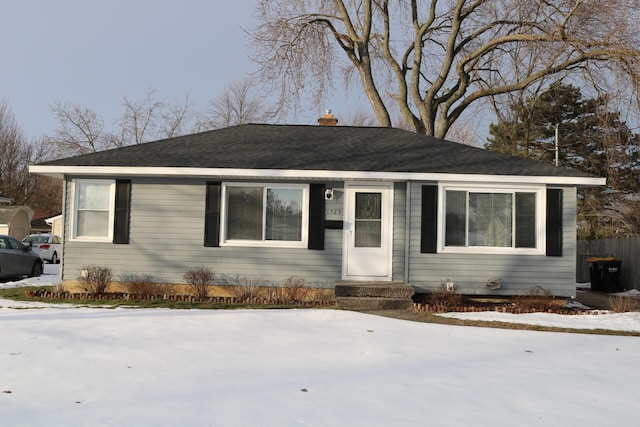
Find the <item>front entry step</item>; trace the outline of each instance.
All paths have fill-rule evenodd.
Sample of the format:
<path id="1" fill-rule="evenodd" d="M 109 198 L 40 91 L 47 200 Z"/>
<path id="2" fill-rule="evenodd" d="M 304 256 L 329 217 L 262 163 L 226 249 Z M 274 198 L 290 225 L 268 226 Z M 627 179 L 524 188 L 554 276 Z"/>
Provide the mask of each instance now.
<path id="1" fill-rule="evenodd" d="M 348 282 L 342 281 L 335 284 L 336 303 L 337 307 L 342 309 L 361 310 L 411 309 L 413 306 L 413 302 L 411 298 L 414 294 L 414 287 L 403 283 L 385 282 Z"/>

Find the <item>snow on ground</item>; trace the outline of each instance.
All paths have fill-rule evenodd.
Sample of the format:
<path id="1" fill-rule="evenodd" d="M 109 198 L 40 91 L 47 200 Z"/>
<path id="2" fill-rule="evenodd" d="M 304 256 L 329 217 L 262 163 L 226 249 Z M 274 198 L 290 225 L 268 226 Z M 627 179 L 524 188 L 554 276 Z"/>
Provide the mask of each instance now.
<path id="1" fill-rule="evenodd" d="M 637 425 L 640 410 L 635 397 L 640 376 L 636 361 L 640 350 L 640 338 L 507 330 L 450 326 L 412 322 L 338 310 L 209 310 L 50 308 L 33 310 L 0 308 L 0 425 L 15 426 L 352 426 L 356 425 L 379 426 L 498 426 Z"/>
<path id="2" fill-rule="evenodd" d="M 60 264 L 48 264 L 44 263 L 44 270 L 42 275 L 38 277 L 34 277 L 10 281 L 11 280 L 4 281 L 0 281 L 0 289 L 5 289 L 29 286 L 49 286 L 61 284 L 60 273 Z"/>
<path id="3" fill-rule="evenodd" d="M 532 325 L 558 327 L 576 329 L 603 329 L 619 331 L 627 331 L 640 332 L 640 312 L 620 313 L 613 313 L 605 311 L 597 311 L 590 315 L 567 315 L 543 313 L 519 314 L 502 313 L 494 311 L 486 311 L 488 312 L 470 313 L 445 313 L 441 316 L 466 320 L 475 320 L 501 322 L 507 322 Z"/>
<path id="4" fill-rule="evenodd" d="M 339 310 L 188 310 L 74 307 L 0 300 L 0 426 L 355 426 L 530 426 L 603 425 L 636 426 L 640 411 L 635 395 L 640 378 L 636 355 L 640 354 L 640 338 L 477 328 L 419 323 Z M 637 331 L 638 318 L 603 314 L 596 316 L 561 316 L 571 323 L 587 317 L 607 329 L 624 322 Z M 539 316 L 555 320 L 556 314 Z"/>

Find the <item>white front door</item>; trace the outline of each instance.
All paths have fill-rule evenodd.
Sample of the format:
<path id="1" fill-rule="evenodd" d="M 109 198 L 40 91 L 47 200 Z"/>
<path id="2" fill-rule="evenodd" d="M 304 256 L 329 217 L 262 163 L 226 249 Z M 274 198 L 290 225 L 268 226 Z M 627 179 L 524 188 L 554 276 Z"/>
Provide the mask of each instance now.
<path id="1" fill-rule="evenodd" d="M 343 252 L 343 280 L 361 280 L 392 281 L 392 249 L 393 183 L 347 183 L 345 185 L 345 201 Z"/>

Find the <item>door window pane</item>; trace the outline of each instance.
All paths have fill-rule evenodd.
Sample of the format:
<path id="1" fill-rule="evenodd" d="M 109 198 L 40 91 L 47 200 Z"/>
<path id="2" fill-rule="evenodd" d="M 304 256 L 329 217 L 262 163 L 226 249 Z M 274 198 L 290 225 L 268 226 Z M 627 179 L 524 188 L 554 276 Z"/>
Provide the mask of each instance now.
<path id="1" fill-rule="evenodd" d="M 355 218 L 362 220 L 381 220 L 381 193 L 370 193 L 358 192 L 356 195 L 356 209 Z"/>
<path id="2" fill-rule="evenodd" d="M 382 241 L 381 227 L 382 225 L 382 214 L 381 209 L 382 193 L 369 193 L 359 192 L 356 193 L 354 243 L 355 247 L 381 247 Z"/>

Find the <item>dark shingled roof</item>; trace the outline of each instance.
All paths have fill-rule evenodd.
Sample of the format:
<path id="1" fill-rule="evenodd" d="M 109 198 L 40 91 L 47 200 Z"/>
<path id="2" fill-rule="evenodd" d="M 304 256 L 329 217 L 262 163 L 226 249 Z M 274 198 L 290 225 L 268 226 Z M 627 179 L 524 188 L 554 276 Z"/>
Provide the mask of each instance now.
<path id="1" fill-rule="evenodd" d="M 58 166 L 172 167 L 189 168 L 212 168 L 353 171 L 429 173 L 581 177 L 594 177 L 588 174 L 539 162 L 508 156 L 461 144 L 394 128 L 329 126 L 246 124 L 221 129 L 46 162 L 40 165 Z"/>

